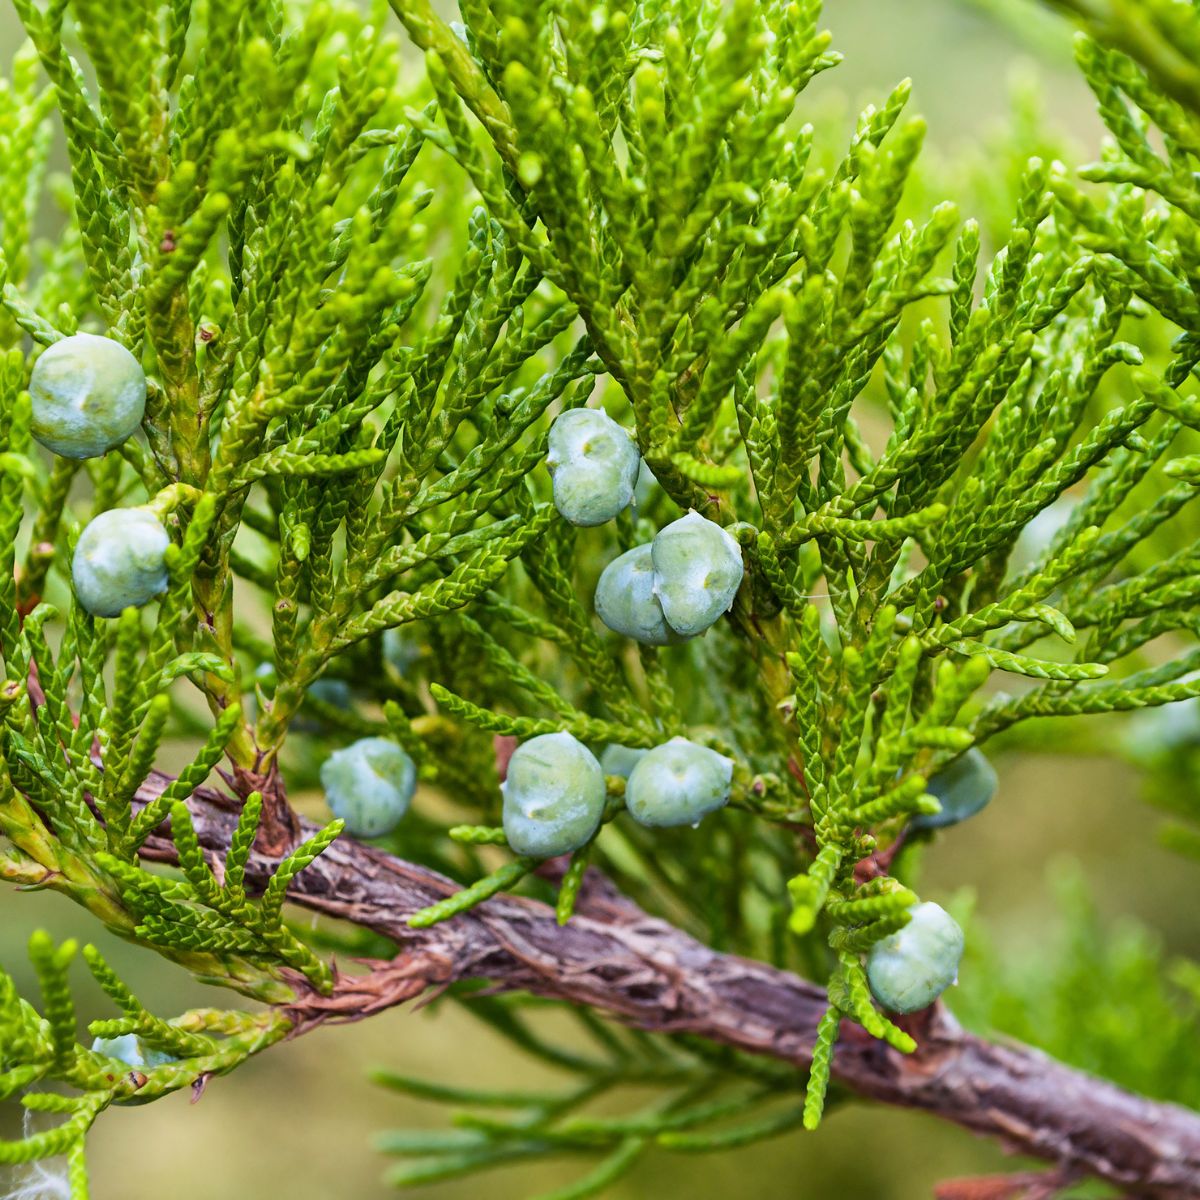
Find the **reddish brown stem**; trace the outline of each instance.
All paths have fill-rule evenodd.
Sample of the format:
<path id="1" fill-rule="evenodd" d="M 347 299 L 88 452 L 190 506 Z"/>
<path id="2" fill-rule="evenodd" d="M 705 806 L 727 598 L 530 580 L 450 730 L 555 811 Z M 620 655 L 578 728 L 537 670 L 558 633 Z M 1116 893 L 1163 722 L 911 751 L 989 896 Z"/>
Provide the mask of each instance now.
<path id="1" fill-rule="evenodd" d="M 823 989 L 784 971 L 713 950 L 679 930 L 644 913 L 593 871 L 585 882 L 573 921 L 560 928 L 550 907 L 522 898 L 501 896 L 445 923 L 421 931 L 408 928 L 406 916 L 454 892 L 455 884 L 429 870 L 342 838 L 294 881 L 290 895 L 296 904 L 376 931 L 398 942 L 403 952 L 365 977 L 342 977 L 332 997 L 303 994 L 290 1011 L 301 1030 L 328 1019 L 354 1019 L 458 980 L 483 979 L 504 990 L 519 989 L 580 1004 L 648 1031 L 689 1034 L 806 1068 L 825 1001 Z M 1049 1161 L 1064 1175 L 1098 1176 L 1137 1196 L 1200 1198 L 1200 1113 L 1140 1097 L 1060 1063 L 1027 1046 L 991 1043 L 968 1033 L 940 1006 L 910 1023 L 921 1049 L 906 1057 L 847 1023 L 834 1062 L 834 1078 L 864 1098 L 927 1112 L 999 1141 L 1013 1151 Z M 206 850 L 223 855 L 236 821 L 236 802 L 205 789 L 190 800 L 197 833 Z M 276 862 L 257 847 L 246 872 L 249 884 L 264 885 Z M 148 857 L 170 860 L 174 851 L 168 838 L 157 836 L 144 847 Z M 305 823 L 300 835 L 309 836 L 315 828 Z"/>

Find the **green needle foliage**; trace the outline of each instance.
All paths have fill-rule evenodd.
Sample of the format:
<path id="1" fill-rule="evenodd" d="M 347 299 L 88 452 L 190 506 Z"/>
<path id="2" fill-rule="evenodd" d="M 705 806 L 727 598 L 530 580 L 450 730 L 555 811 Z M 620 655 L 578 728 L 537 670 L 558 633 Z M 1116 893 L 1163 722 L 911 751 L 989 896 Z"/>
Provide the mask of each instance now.
<path id="1" fill-rule="evenodd" d="M 1200 359 L 1200 110 L 1190 5 L 1076 5 L 1097 33 L 1077 54 L 1113 138 L 1093 167 L 1019 153 L 1002 222 L 965 220 L 918 165 L 925 129 L 902 83 L 859 116 L 847 147 L 803 121 L 806 88 L 837 61 L 815 0 L 461 1 L 461 25 L 421 0 L 361 11 L 348 3 L 98 5 L 94 0 L 13 0 L 28 37 L 0 90 L 0 753 L 0 877 L 68 895 L 114 932 L 266 1007 L 153 1016 L 90 950 L 87 965 L 124 1015 L 92 1025 L 99 1036 L 134 1035 L 172 1061 L 129 1071 L 78 1044 L 66 970 L 74 948 L 30 943 L 44 993 L 40 1014 L 0 974 L 0 1086 L 61 1123 L 0 1147 L 0 1163 L 69 1153 L 73 1197 L 87 1195 L 82 1139 L 101 1109 L 227 1071 L 289 1032 L 288 1002 L 335 986 L 329 950 L 388 957 L 397 947 L 363 931 L 294 930 L 284 920 L 287 887 L 342 831 L 338 821 L 286 852 L 262 895 L 244 882 L 254 840 L 278 847 L 291 791 L 311 785 L 330 750 L 363 736 L 392 738 L 410 754 L 426 788 L 385 846 L 455 878 L 462 890 L 407 919 L 426 929 L 518 886 L 551 901 L 569 923 L 588 866 L 711 945 L 804 973 L 829 991 L 809 1076 L 684 1038 L 618 1031 L 578 1011 L 579 1038 L 544 1039 L 535 1000 L 456 993 L 501 1036 L 573 1077 L 561 1093 L 467 1092 L 386 1073 L 384 1085 L 465 1109 L 454 1132 L 383 1135 L 401 1188 L 564 1151 L 597 1160 L 560 1198 L 596 1195 L 650 1151 L 717 1151 L 820 1123 L 843 1020 L 907 1053 L 917 1044 L 871 997 L 864 955 L 907 923 L 919 890 L 908 820 L 940 809 L 926 782 L 966 749 L 1043 719 L 1150 709 L 1198 697 L 1200 404 L 1188 387 Z M 623 777 L 609 776 L 601 829 L 569 858 L 557 887 L 505 850 L 496 738 L 563 732 L 593 747 L 651 748 L 681 735 L 734 761 L 729 804 L 693 829 L 647 830 L 625 814 Z M 701 638 L 653 649 L 609 634 L 591 610 L 599 570 L 691 509 L 725 527 L 740 546 L 746 575 L 730 612 Z M 130 349 L 149 379 L 142 435 L 87 461 L 49 457 L 33 440 L 29 372 L 43 349 L 85 329 Z M 558 516 L 543 463 L 551 419 L 590 402 L 633 434 L 647 471 L 635 506 L 603 528 L 577 530 Z M 83 523 L 99 512 L 148 505 L 170 534 L 164 594 L 113 619 L 92 617 L 75 598 L 70 561 Z M 241 818 L 219 863 L 201 846 L 193 819 L 207 782 Z M 631 1082 L 653 1089 L 645 1108 L 599 1118 L 586 1106 Z M 161 773 L 165 741 L 192 742 L 184 768 Z M 70 178 L 47 176 L 50 149 L 62 137 Z M 178 869 L 143 865 L 171 838 Z M 51 240 L 33 236 L 49 205 L 61 214 Z"/>
<path id="2" fill-rule="evenodd" d="M 517 1043 L 534 1059 L 565 1071 L 571 1080 L 561 1090 L 545 1092 L 459 1088 L 386 1071 L 377 1071 L 374 1081 L 393 1092 L 452 1106 L 454 1129 L 441 1134 L 422 1131 L 385 1133 L 374 1139 L 377 1149 L 402 1161 L 388 1172 L 388 1181 L 400 1189 L 450 1179 L 493 1167 L 555 1154 L 595 1158 L 595 1166 L 569 1185 L 544 1197 L 585 1197 L 600 1194 L 652 1150 L 695 1154 L 744 1146 L 800 1127 L 804 1114 L 803 1079 L 786 1067 L 679 1041 L 671 1045 L 635 1032 L 611 1030 L 581 1010 L 574 1010 L 575 1027 L 564 1041 L 571 1050 L 541 1040 L 513 1003 L 476 996 L 466 1010 Z M 619 1117 L 589 1116 L 587 1106 L 632 1083 L 654 1089 L 654 1101 Z"/>

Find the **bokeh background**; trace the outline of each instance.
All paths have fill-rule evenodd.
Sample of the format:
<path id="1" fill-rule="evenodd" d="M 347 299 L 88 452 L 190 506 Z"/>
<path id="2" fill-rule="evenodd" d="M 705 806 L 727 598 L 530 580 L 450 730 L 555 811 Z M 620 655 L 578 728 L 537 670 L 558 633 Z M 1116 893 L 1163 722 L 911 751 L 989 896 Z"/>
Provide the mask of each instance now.
<path id="1" fill-rule="evenodd" d="M 336 1200 L 394 1195 L 380 1180 L 387 1163 L 369 1147 L 373 1130 L 444 1123 L 446 1112 L 381 1092 L 366 1079 L 370 1067 L 381 1066 L 456 1083 L 537 1086 L 550 1080 L 458 1008 L 449 1006 L 434 1015 L 398 1010 L 354 1026 L 326 1029 L 270 1051 L 228 1079 L 214 1080 L 198 1104 L 182 1093 L 145 1108 L 111 1111 L 101 1119 L 91 1140 L 94 1195 L 100 1200 Z M 974 909 L 1003 969 L 1034 974 L 1050 966 L 1059 947 L 1058 881 L 1079 874 L 1094 897 L 1106 937 L 1130 916 L 1160 936 L 1167 954 L 1200 956 L 1200 909 L 1178 897 L 1195 895 L 1195 871 L 1155 843 L 1156 814 L 1138 799 L 1143 785 L 1133 767 L 1106 757 L 1011 750 L 1000 754 L 1001 795 L 982 815 L 928 851 L 922 889 L 926 897 Z M 829 0 L 825 20 L 846 63 L 820 78 L 803 100 L 810 120 L 844 138 L 861 106 L 880 99 L 905 75 L 914 79 L 913 109 L 929 118 L 929 150 L 944 178 L 987 169 L 987 148 L 1009 124 L 1015 97 L 1026 113 L 1036 95 L 1054 140 L 1077 149 L 1076 161 L 1095 155 L 1100 136 L 1090 98 L 1070 59 L 1070 31 L 1032 5 L 948 0 Z M 754 1196 L 759 1200 L 916 1200 L 930 1196 L 937 1179 L 1013 1168 L 997 1147 L 918 1115 L 856 1105 L 833 1112 L 817 1135 L 793 1134 L 739 1153 L 691 1158 L 652 1156 L 611 1194 L 623 1200 Z M 205 1000 L 204 991 L 151 954 L 102 935 L 59 896 L 0 891 L 0 961 L 31 994 L 23 947 L 33 926 L 92 938 L 153 1008 L 166 1014 Z M 423 1189 L 429 1200 L 464 1200 L 485 1191 L 494 1200 L 517 1200 L 565 1183 L 580 1169 L 567 1161 Z M 99 994 L 88 990 L 80 972 L 83 1019 L 111 1015 Z M 0 12 L 0 49 L 7 58 L 20 36 L 14 15 Z M 11 1111 L 0 1117 L 0 1135 L 11 1132 Z"/>

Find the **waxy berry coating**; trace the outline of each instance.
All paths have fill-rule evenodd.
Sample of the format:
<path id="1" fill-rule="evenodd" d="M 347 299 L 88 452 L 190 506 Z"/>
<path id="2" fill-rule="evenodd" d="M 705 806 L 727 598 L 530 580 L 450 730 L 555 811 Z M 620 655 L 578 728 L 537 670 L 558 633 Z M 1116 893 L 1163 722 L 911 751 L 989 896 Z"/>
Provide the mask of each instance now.
<path id="1" fill-rule="evenodd" d="M 638 762 L 649 752 L 645 749 L 629 747 L 614 743 L 605 747 L 600 757 L 600 762 L 606 776 L 617 776 L 627 779 Z"/>
<path id="2" fill-rule="evenodd" d="M 320 776 L 328 805 L 333 814 L 344 821 L 347 833 L 359 838 L 376 838 L 391 832 L 406 814 L 416 789 L 417 773 L 413 760 L 401 747 L 384 738 L 367 737 L 332 753 L 320 767 Z"/>
<path id="3" fill-rule="evenodd" d="M 679 736 L 645 753 L 634 766 L 628 778 L 625 795 L 626 807 L 635 821 L 647 827 L 671 827 L 696 824 L 706 815 L 722 807 L 729 800 L 733 769 L 732 759 Z"/>
<path id="4" fill-rule="evenodd" d="M 145 1045 L 137 1035 L 131 1033 L 111 1038 L 94 1038 L 91 1048 L 92 1051 L 120 1061 L 135 1069 L 148 1069 L 168 1063 L 177 1061 L 173 1056 Z"/>
<path id="5" fill-rule="evenodd" d="M 926 790 L 938 799 L 942 806 L 940 813 L 921 813 L 910 822 L 913 829 L 926 830 L 946 827 L 961 822 L 983 809 L 996 795 L 998 781 L 995 769 L 981 751 L 972 747 L 930 778 Z"/>
<path id="6" fill-rule="evenodd" d="M 601 410 L 580 408 L 564 411 L 555 419 L 549 435 L 547 462 L 552 474 L 555 506 L 562 517 L 573 525 L 586 527 L 600 525 L 614 518 L 630 504 L 633 498 L 641 460 L 636 444 L 622 427 Z"/>
<path id="7" fill-rule="evenodd" d="M 926 902 L 915 905 L 910 911 L 910 921 L 903 928 L 874 944 L 867 956 L 867 976 L 871 992 L 883 1007 L 896 1013 L 910 1013 L 929 1007 L 956 979 L 964 948 L 963 933 L 957 922 L 936 903 Z"/>
<path id="8" fill-rule="evenodd" d="M 674 644 L 684 640 L 668 625 L 656 592 L 656 580 L 650 544 L 645 544 L 631 549 L 608 564 L 600 576 L 594 598 L 595 611 L 608 628 L 643 644 L 655 646 Z"/>
<path id="9" fill-rule="evenodd" d="M 595 756 L 572 735 L 561 732 L 536 736 L 517 747 L 509 761 L 503 790 L 503 826 L 509 845 L 520 856 L 542 859 L 574 851 L 589 841 L 600 825 L 606 801 L 605 775 Z"/>
<path id="10" fill-rule="evenodd" d="M 116 340 L 80 332 L 50 345 L 40 356 L 32 369 L 29 386 L 32 409 L 32 431 L 34 438 L 57 455 L 77 460 L 99 456 L 122 443 L 136 431 L 142 421 L 147 395 L 146 376 L 136 358 Z"/>
<path id="11" fill-rule="evenodd" d="M 80 535 L 72 561 L 72 578 L 79 603 L 93 616 L 114 617 L 129 607 L 140 607 L 165 591 L 169 581 L 165 558 L 170 540 L 165 528 L 154 513 L 144 507 L 107 510 L 93 519 Z"/>
<path id="12" fill-rule="evenodd" d="M 693 511 L 663 528 L 652 541 L 652 559 L 655 577 L 655 592 L 668 625 L 681 636 L 690 637 L 703 633 L 731 607 L 743 578 L 744 568 L 740 547 L 735 539 L 720 526 Z"/>

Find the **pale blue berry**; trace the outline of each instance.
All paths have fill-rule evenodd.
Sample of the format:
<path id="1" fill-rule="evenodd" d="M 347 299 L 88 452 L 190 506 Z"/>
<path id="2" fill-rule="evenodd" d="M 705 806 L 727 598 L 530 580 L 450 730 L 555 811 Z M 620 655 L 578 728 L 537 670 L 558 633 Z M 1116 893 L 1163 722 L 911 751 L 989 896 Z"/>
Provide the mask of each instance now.
<path id="1" fill-rule="evenodd" d="M 688 637 L 703 633 L 731 607 L 743 577 L 744 567 L 740 548 L 736 540 L 720 526 L 692 511 L 660 530 L 652 542 L 652 559 L 655 578 L 655 591 L 667 623 L 679 634 Z"/>
<path id="2" fill-rule="evenodd" d="M 132 1067 L 139 1068 L 144 1065 L 140 1041 L 135 1034 L 131 1033 L 111 1038 L 102 1038 L 98 1037 L 93 1040 L 91 1048 L 93 1052 L 115 1059 Z"/>
<path id="3" fill-rule="evenodd" d="M 617 776 L 627 779 L 635 766 L 647 753 L 647 749 L 633 748 L 618 744 L 610 744 L 603 751 L 600 758 L 600 762 L 606 776 Z"/>
<path id="4" fill-rule="evenodd" d="M 417 774 L 413 760 L 399 745 L 380 737 L 368 737 L 332 753 L 321 765 L 320 776 L 330 811 L 345 822 L 347 832 L 358 838 L 376 838 L 391 832 L 406 814 L 416 789 Z"/>
<path id="5" fill-rule="evenodd" d="M 348 710 L 352 707 L 353 697 L 350 685 L 346 680 L 335 678 L 323 678 L 316 681 L 308 687 L 307 694 L 316 700 L 343 710 Z"/>
<path id="6" fill-rule="evenodd" d="M 566 410 L 555 419 L 549 435 L 549 450 L 546 461 L 551 471 L 555 506 L 564 519 L 577 526 L 596 526 L 613 519 L 632 502 L 641 459 L 636 444 L 625 430 L 601 410 L 581 408 Z"/>
<path id="7" fill-rule="evenodd" d="M 941 812 L 919 814 L 910 822 L 913 829 L 927 830 L 950 826 L 969 818 L 984 808 L 996 794 L 998 781 L 995 769 L 981 751 L 972 747 L 930 778 L 926 790 L 938 799 L 942 805 Z"/>
<path id="8" fill-rule="evenodd" d="M 956 979 L 964 948 L 963 933 L 956 921 L 937 904 L 927 901 L 911 907 L 909 923 L 896 932 L 874 944 L 867 955 L 867 976 L 871 992 L 883 1007 L 896 1013 L 911 1013 L 930 1006 Z"/>
<path id="9" fill-rule="evenodd" d="M 178 1060 L 171 1055 L 148 1046 L 135 1034 L 131 1033 L 112 1038 L 95 1038 L 91 1047 L 92 1051 L 120 1061 L 135 1069 L 149 1069 Z"/>
<path id="10" fill-rule="evenodd" d="M 32 409 L 32 434 L 38 441 L 56 454 L 76 460 L 98 456 L 125 441 L 141 425 L 147 394 L 146 376 L 136 358 L 117 341 L 86 333 L 79 333 L 52 344 L 40 356 L 32 369 L 29 386 Z"/>
<path id="11" fill-rule="evenodd" d="M 654 490 L 657 486 L 657 479 L 642 459 L 634 489 L 633 505 L 635 509 L 645 506 L 651 498 Z"/>
<path id="12" fill-rule="evenodd" d="M 306 698 L 345 712 L 353 711 L 353 693 L 349 683 L 340 678 L 320 678 L 306 689 Z M 305 733 L 320 733 L 328 731 L 328 723 L 310 706 L 293 719 L 291 728 L 295 731 Z"/>
<path id="13" fill-rule="evenodd" d="M 421 644 L 413 637 L 399 628 L 393 627 L 384 631 L 382 638 L 382 651 L 385 662 L 402 677 L 406 677 L 421 657 Z"/>
<path id="14" fill-rule="evenodd" d="M 570 733 L 561 732 L 536 736 L 517 747 L 509 761 L 503 791 L 503 828 L 510 847 L 520 856 L 541 859 L 572 852 L 588 842 L 600 825 L 606 802 L 606 788 L 603 769 L 592 753 Z"/>
<path id="15" fill-rule="evenodd" d="M 170 543 L 168 534 L 156 515 L 147 508 L 112 509 L 98 515 L 85 527 L 79 538 L 72 562 L 72 579 L 79 602 L 92 616 L 117 617 L 126 607 L 140 607 L 165 591 L 169 580 L 165 556 Z"/>
<path id="16" fill-rule="evenodd" d="M 1049 549 L 1054 540 L 1069 522 L 1078 503 L 1077 498 L 1067 495 L 1062 495 L 1035 515 L 1022 530 L 1013 546 L 1010 557 L 1012 568 L 1016 571 L 1022 571 L 1034 565 Z"/>
<path id="17" fill-rule="evenodd" d="M 667 623 L 659 600 L 655 593 L 656 580 L 650 544 L 644 544 L 624 553 L 606 566 L 599 579 L 594 599 L 595 612 L 609 629 L 647 645 L 659 646 L 677 643 L 683 640 Z"/>
<path id="18" fill-rule="evenodd" d="M 645 754 L 634 766 L 628 778 L 625 795 L 626 807 L 633 819 L 647 827 L 671 827 L 696 824 L 706 815 L 724 806 L 729 799 L 733 772 L 733 761 L 711 749 L 676 736 Z"/>

